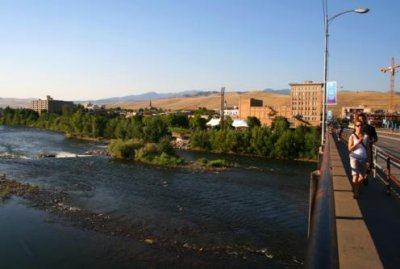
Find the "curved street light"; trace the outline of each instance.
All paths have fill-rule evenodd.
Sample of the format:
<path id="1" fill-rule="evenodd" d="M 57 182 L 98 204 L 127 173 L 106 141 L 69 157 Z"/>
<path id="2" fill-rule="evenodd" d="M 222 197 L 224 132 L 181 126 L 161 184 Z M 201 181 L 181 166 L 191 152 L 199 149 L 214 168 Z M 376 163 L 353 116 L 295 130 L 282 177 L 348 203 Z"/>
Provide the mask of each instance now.
<path id="1" fill-rule="evenodd" d="M 341 12 L 329 18 L 327 13 L 324 18 L 325 34 L 325 41 L 324 62 L 324 79 L 323 88 L 324 86 L 322 100 L 323 105 L 322 112 L 322 126 L 321 145 L 325 144 L 324 143 L 325 135 L 327 127 L 326 116 L 326 106 L 327 108 L 326 99 L 326 92 L 327 74 L 328 52 L 328 46 L 329 28 L 329 24 L 336 18 L 342 15 L 349 13 L 355 13 L 364 14 L 369 12 L 369 8 L 360 8 L 351 10 Z"/>

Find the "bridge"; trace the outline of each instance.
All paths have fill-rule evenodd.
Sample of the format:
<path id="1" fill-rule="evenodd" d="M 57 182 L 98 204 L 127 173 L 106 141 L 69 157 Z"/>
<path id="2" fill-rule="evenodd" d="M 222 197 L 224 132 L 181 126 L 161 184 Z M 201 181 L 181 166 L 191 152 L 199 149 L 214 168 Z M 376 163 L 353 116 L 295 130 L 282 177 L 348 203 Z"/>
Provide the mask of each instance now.
<path id="1" fill-rule="evenodd" d="M 397 156 L 391 156 L 390 147 L 384 149 L 378 146 L 374 146 L 374 158 L 376 165 L 372 175 L 369 179 L 369 185 L 361 187 L 359 199 L 353 199 L 350 164 L 346 142 L 339 142 L 335 134 L 327 134 L 326 143 L 321 151 L 319 163 L 319 170 L 314 171 L 311 176 L 310 186 L 309 245 L 306 264 L 306 268 L 400 268 L 400 256 L 397 248 L 400 241 L 400 234 L 397 230 L 400 226 L 400 212 L 399 177 L 400 165 Z M 393 139 L 388 142 L 381 142 L 382 145 L 391 141 L 393 152 L 398 154 L 394 146 L 400 145 L 400 135 L 392 133 L 378 133 L 379 138 L 387 136 Z"/>

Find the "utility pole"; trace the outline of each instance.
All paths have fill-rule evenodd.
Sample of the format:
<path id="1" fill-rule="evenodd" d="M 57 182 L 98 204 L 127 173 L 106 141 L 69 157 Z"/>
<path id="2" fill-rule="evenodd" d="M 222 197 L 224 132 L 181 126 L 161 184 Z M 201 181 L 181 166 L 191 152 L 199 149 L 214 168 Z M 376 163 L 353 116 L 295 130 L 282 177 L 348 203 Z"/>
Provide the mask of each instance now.
<path id="1" fill-rule="evenodd" d="M 220 116 L 221 124 L 224 119 L 224 115 L 225 99 L 224 95 L 225 91 L 225 87 L 221 87 L 221 97 L 220 112 Z"/>

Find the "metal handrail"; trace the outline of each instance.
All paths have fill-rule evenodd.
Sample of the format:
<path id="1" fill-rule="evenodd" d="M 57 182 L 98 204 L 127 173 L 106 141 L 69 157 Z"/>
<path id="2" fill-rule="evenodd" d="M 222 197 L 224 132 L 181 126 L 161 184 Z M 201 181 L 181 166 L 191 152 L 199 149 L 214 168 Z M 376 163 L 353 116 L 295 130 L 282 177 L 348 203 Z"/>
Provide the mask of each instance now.
<path id="1" fill-rule="evenodd" d="M 386 186 L 386 193 L 389 195 L 393 190 L 394 185 L 400 189 L 400 180 L 392 172 L 392 167 L 400 169 L 400 160 L 388 153 L 384 150 L 379 147 L 374 145 L 373 148 L 373 161 L 374 165 L 373 174 L 374 178 L 380 179 Z M 384 160 L 385 166 L 380 165 L 378 161 L 380 159 Z M 379 169 L 380 173 L 377 171 Z"/>
<path id="2" fill-rule="evenodd" d="M 330 167 L 329 148 L 329 139 L 326 139 L 326 144 L 324 150 L 319 151 L 322 157 L 319 171 L 315 171 L 311 174 L 309 220 L 309 241 L 306 262 L 306 268 L 338 268 L 338 255 L 336 231 L 336 224 L 335 220 L 332 178 Z"/>

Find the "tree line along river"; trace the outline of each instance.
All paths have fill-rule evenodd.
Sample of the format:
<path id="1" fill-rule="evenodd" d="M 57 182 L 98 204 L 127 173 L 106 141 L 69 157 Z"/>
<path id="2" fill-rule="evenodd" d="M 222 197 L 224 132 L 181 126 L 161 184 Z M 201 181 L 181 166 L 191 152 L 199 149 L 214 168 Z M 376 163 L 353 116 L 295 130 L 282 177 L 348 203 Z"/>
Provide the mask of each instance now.
<path id="1" fill-rule="evenodd" d="M 270 160 L 259 158 L 179 151 L 178 154 L 188 160 L 204 157 L 212 159 L 224 159 L 238 165 L 223 171 L 196 171 L 184 168 L 173 168 L 116 161 L 104 156 L 91 156 L 86 153 L 105 146 L 65 138 L 62 134 L 23 127 L 0 126 L 0 173 L 21 183 L 28 183 L 48 192 L 62 193 L 68 196 L 68 204 L 53 203 L 57 206 L 92 214 L 111 221 L 113 226 L 94 226 L 73 218 L 68 219 L 45 208 L 36 206 L 29 200 L 15 196 L 0 203 L 0 255 L 4 268 L 85 268 L 89 267 L 104 268 L 301 268 L 305 257 L 308 201 L 308 181 L 310 172 L 315 169 L 315 164 L 307 162 Z M 40 158 L 49 153 L 56 158 Z"/>

